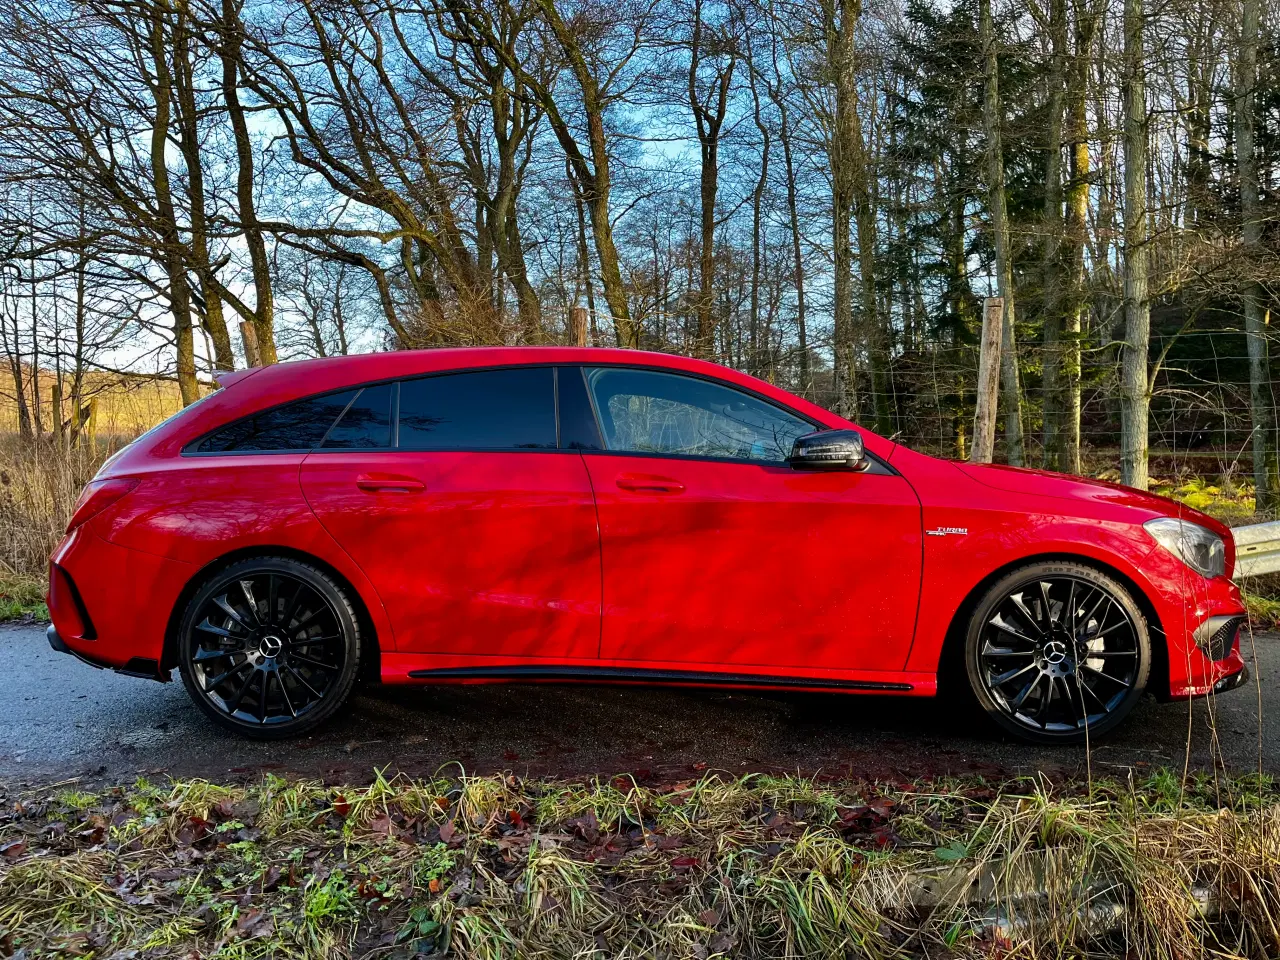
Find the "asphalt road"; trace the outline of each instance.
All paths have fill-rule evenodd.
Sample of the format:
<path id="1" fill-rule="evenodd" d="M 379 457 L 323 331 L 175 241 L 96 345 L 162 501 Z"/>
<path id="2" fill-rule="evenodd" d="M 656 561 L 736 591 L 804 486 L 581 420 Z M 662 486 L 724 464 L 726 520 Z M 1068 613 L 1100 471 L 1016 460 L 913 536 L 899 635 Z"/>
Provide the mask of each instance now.
<path id="1" fill-rule="evenodd" d="M 799 694 L 762 694 L 636 687 L 529 685 L 363 689 L 342 715 L 313 735 L 297 741 L 264 744 L 240 739 L 211 726 L 191 705 L 180 682 L 161 684 L 100 671 L 49 649 L 40 626 L 0 626 L 0 779 L 12 785 L 42 785 L 77 778 L 88 782 L 124 780 L 163 773 L 224 779 L 255 776 L 267 770 L 338 780 L 363 780 L 379 767 L 425 776 L 453 762 L 476 774 L 496 771 L 555 776 L 631 773 L 644 780 L 680 778 L 698 770 L 795 772 L 894 778 L 973 772 L 993 775 L 1040 770 L 1053 774 L 1079 774 L 1089 761 L 1096 773 L 1159 765 L 1214 766 L 1280 773 L 1280 635 L 1259 635 L 1253 683 L 1206 703 L 1161 705 L 1145 700 L 1120 730 L 1094 748 L 1035 748 L 1007 739 L 980 722 L 962 721 L 944 704 L 908 698 Z"/>

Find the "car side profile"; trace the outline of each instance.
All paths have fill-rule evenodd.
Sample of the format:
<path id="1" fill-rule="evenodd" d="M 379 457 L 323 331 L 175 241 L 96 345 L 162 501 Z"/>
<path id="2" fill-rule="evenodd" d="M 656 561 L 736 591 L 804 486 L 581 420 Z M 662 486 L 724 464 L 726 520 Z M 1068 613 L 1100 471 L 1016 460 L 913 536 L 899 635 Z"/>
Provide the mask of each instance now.
<path id="1" fill-rule="evenodd" d="M 1234 543 L 1223 525 L 1176 502 L 1118 486 L 1039 471 L 945 461 L 911 451 L 756 378 L 702 361 L 630 350 L 536 347 L 410 351 L 281 364 L 224 375 L 221 388 L 136 440 L 109 460 L 83 493 L 49 570 L 50 644 L 91 664 L 165 681 L 176 666 L 192 699 L 213 721 L 249 737 L 278 738 L 299 735 L 334 714 L 361 676 L 393 685 L 525 681 L 648 683 L 934 696 L 942 683 L 966 691 L 1003 729 L 1036 742 L 1075 742 L 1114 728 L 1145 692 L 1170 701 L 1222 692 L 1248 679 L 1237 638 L 1246 614 L 1232 576 Z"/>

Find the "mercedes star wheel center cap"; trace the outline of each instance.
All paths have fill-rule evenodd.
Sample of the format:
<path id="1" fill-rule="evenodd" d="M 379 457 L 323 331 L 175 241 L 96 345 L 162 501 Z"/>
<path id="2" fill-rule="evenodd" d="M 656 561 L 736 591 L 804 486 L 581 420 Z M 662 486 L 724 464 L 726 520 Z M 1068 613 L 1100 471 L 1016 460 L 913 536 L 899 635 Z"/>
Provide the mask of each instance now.
<path id="1" fill-rule="evenodd" d="M 1046 662 L 1052 665 L 1057 665 L 1066 660 L 1068 651 L 1066 644 L 1057 640 L 1052 640 L 1045 644 L 1043 651 L 1044 658 Z"/>

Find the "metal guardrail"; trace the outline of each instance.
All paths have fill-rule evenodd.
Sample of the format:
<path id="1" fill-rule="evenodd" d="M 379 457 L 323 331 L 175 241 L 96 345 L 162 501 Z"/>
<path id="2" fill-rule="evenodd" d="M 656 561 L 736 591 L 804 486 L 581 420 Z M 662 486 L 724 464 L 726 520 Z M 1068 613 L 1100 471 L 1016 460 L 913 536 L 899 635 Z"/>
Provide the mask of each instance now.
<path id="1" fill-rule="evenodd" d="M 1236 547 L 1235 579 L 1280 572 L 1280 521 L 1236 527 L 1232 531 Z"/>

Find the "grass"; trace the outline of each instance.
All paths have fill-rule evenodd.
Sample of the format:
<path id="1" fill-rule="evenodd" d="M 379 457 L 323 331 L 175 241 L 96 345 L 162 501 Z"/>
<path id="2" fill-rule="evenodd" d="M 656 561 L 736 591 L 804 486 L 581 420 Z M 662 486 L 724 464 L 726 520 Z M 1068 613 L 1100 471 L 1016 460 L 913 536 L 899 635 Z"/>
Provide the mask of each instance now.
<path id="1" fill-rule="evenodd" d="M 45 584 L 43 580 L 30 577 L 0 576 L 0 621 L 33 621 L 48 622 L 49 612 L 44 600 Z"/>
<path id="2" fill-rule="evenodd" d="M 368 786 L 330 786 L 269 776 L 243 787 L 182 780 L 87 791 L 0 794 L 0 952 L 29 956 L 291 958 L 452 956 L 462 958 L 649 957 L 1061 957 L 1105 953 L 1146 957 L 1273 956 L 1280 942 L 1280 786 L 1265 777 L 1187 778 L 1163 769 L 1142 780 L 1058 784 L 1047 780 L 849 783 L 763 776 L 642 785 L 626 776 L 583 782 L 459 776 L 423 781 L 376 776 Z"/>
<path id="3" fill-rule="evenodd" d="M 121 441 L 102 441 L 93 446 L 81 445 L 69 449 L 50 438 L 39 441 L 25 441 L 13 436 L 0 436 L 0 589 L 19 600 L 24 591 L 29 595 L 35 589 L 32 584 L 43 583 L 50 555 L 65 532 L 81 490 Z"/>

